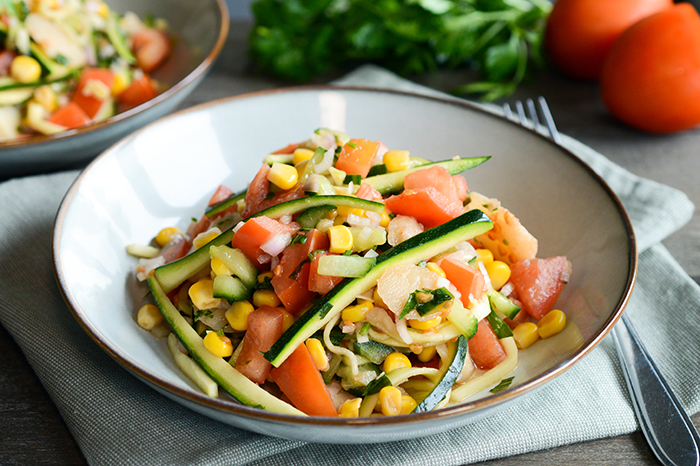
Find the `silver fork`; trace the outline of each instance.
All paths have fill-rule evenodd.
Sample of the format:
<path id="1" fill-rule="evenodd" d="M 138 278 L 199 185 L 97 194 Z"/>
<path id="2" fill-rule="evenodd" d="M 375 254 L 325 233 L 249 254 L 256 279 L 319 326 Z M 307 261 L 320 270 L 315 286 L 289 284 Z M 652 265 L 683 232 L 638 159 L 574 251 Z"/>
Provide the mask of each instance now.
<path id="1" fill-rule="evenodd" d="M 671 466 L 700 465 L 700 436 L 670 387 L 644 347 L 628 318 L 623 312 L 621 316 L 621 325 L 617 325 L 611 330 L 633 406 L 642 431 L 653 452 L 663 465 Z M 549 135 L 554 141 L 561 145 L 562 141 L 544 97 L 539 96 L 536 105 L 533 99 L 527 99 L 524 106 L 521 101 L 514 102 L 515 114 L 508 103 L 504 104 L 503 109 L 507 118 L 517 122 L 524 126 Z M 540 124 L 540 114 L 544 120 L 544 126 Z"/>

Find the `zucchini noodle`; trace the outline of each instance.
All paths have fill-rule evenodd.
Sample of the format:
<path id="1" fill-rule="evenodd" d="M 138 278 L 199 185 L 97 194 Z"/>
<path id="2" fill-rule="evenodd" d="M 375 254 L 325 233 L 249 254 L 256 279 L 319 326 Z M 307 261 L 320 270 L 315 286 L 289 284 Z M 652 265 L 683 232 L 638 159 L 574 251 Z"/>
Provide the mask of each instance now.
<path id="1" fill-rule="evenodd" d="M 444 322 L 437 326 L 435 332 L 425 333 L 408 328 L 408 332 L 413 341 L 412 345 L 429 346 L 434 346 L 457 338 L 462 333 L 455 326 L 448 322 Z M 370 339 L 374 340 L 389 346 L 409 348 L 408 344 L 381 331 L 370 328 L 369 333 Z"/>
<path id="2" fill-rule="evenodd" d="M 475 394 L 480 392 L 485 389 L 495 385 L 512 372 L 516 367 L 518 363 L 518 352 L 516 344 L 512 336 L 500 340 L 507 355 L 506 359 L 495 367 L 457 387 L 453 389 L 450 398 L 450 404 L 458 404 L 463 402 L 468 398 Z"/>
<path id="3" fill-rule="evenodd" d="M 352 375 L 355 376 L 359 373 L 357 357 L 353 352 L 345 348 L 334 345 L 331 340 L 330 337 L 331 330 L 336 326 L 340 318 L 340 314 L 338 314 L 325 326 L 323 334 L 324 339 L 324 343 L 329 351 L 344 358 L 345 363 L 350 369 Z"/>

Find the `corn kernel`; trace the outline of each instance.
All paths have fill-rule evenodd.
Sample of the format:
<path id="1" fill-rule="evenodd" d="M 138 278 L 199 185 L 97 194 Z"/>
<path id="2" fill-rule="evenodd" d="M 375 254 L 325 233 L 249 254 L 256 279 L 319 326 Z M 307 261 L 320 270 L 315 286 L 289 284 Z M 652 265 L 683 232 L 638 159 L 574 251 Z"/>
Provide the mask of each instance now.
<path id="1" fill-rule="evenodd" d="M 294 187 L 297 183 L 299 178 L 298 173 L 296 168 L 290 165 L 275 162 L 273 163 L 267 176 L 268 181 L 269 181 L 281 189 L 286 191 Z"/>
<path id="2" fill-rule="evenodd" d="M 348 250 L 351 250 L 353 245 L 353 238 L 349 229 L 343 225 L 334 225 L 333 227 L 329 228 L 328 233 L 330 240 L 330 245 L 329 252 L 334 253 L 341 254 Z"/>
<path id="3" fill-rule="evenodd" d="M 140 327 L 145 330 L 149 331 L 163 322 L 163 316 L 158 307 L 152 304 L 146 304 L 139 309 L 137 313 L 137 322 Z"/>
<path id="4" fill-rule="evenodd" d="M 231 276 L 232 272 L 224 263 L 221 259 L 217 258 L 213 258 L 211 261 L 211 268 L 216 276 Z"/>
<path id="5" fill-rule="evenodd" d="M 511 273 L 510 267 L 504 262 L 496 260 L 486 265 L 485 263 L 485 268 L 489 276 L 492 285 L 495 290 L 500 290 L 508 281 L 510 279 Z"/>
<path id="6" fill-rule="evenodd" d="M 413 412 L 417 406 L 417 402 L 409 395 L 402 395 L 401 400 L 401 409 L 400 414 L 409 414 Z"/>
<path id="7" fill-rule="evenodd" d="M 379 405 L 380 405 L 382 414 L 388 416 L 401 414 L 402 406 L 402 394 L 400 390 L 393 386 L 386 386 L 381 389 L 379 393 Z"/>
<path id="8" fill-rule="evenodd" d="M 231 356 L 233 352 L 233 348 L 231 340 L 228 337 L 220 335 L 216 332 L 208 332 L 203 339 L 204 345 L 207 349 L 215 355 L 222 358 Z"/>
<path id="9" fill-rule="evenodd" d="M 381 213 L 382 218 L 380 222 L 380 226 L 387 228 L 391 219 L 389 215 L 386 211 L 387 210 L 383 210 Z"/>
<path id="10" fill-rule="evenodd" d="M 104 2 L 100 1 L 97 5 L 97 10 L 96 12 L 103 18 L 107 18 L 107 17 L 109 13 L 109 8 Z"/>
<path id="11" fill-rule="evenodd" d="M 418 360 L 422 362 L 426 363 L 430 361 L 436 356 L 437 352 L 437 350 L 436 346 L 427 346 L 423 348 L 423 350 L 417 356 Z"/>
<path id="12" fill-rule="evenodd" d="M 485 266 L 493 262 L 494 261 L 494 257 L 492 252 L 488 249 L 482 248 L 484 249 L 476 249 L 477 255 L 477 261 L 481 262 Z"/>
<path id="13" fill-rule="evenodd" d="M 523 322 L 513 329 L 513 337 L 516 344 L 519 349 L 525 349 L 535 343 L 539 338 L 538 328 L 536 324 L 532 322 Z"/>
<path id="14" fill-rule="evenodd" d="M 410 155 L 409 151 L 401 150 L 389 150 L 384 154 L 383 158 L 383 162 L 386 166 L 388 172 L 394 172 L 407 169 L 410 167 Z"/>
<path id="15" fill-rule="evenodd" d="M 388 354 L 383 363 L 382 368 L 385 373 L 389 373 L 397 369 L 403 368 L 407 368 L 412 366 L 410 361 L 407 356 L 402 353 L 398 352 L 395 352 Z"/>
<path id="16" fill-rule="evenodd" d="M 217 237 L 221 234 L 220 230 L 218 228 L 214 228 L 204 233 L 199 235 L 198 235 L 194 239 L 192 244 L 195 249 L 198 249 L 205 245 Z"/>
<path id="17" fill-rule="evenodd" d="M 293 315 L 282 308 L 281 309 L 283 313 L 283 331 L 285 331 L 294 323 L 295 319 Z"/>
<path id="18" fill-rule="evenodd" d="M 48 85 L 43 85 L 45 86 L 40 86 L 34 91 L 33 100 L 43 106 L 49 113 L 53 113 L 58 107 L 58 100 L 56 92 Z"/>
<path id="19" fill-rule="evenodd" d="M 256 290 L 253 295 L 253 305 L 257 308 L 263 306 L 278 307 L 281 303 L 279 298 L 273 290 L 265 289 L 260 290 Z"/>
<path id="20" fill-rule="evenodd" d="M 355 323 L 365 320 L 366 314 L 373 306 L 372 302 L 366 300 L 362 300 L 361 302 L 356 305 L 346 307 L 341 314 L 341 318 L 343 321 L 347 321 Z"/>
<path id="21" fill-rule="evenodd" d="M 429 262 L 426 264 L 426 268 L 431 271 L 436 273 L 442 277 L 447 278 L 446 274 L 444 271 L 437 263 L 433 262 Z"/>
<path id="22" fill-rule="evenodd" d="M 130 83 L 128 78 L 125 73 L 121 72 L 116 72 L 114 78 L 114 82 L 112 86 L 112 90 L 111 91 L 113 96 L 116 96 L 126 89 Z"/>
<path id="23" fill-rule="evenodd" d="M 194 305 L 200 310 L 209 309 L 216 307 L 220 304 L 221 300 L 222 299 L 213 297 L 213 280 L 209 279 L 202 279 L 190 286 L 188 294 Z"/>
<path id="24" fill-rule="evenodd" d="M 268 279 L 272 279 L 273 277 L 273 272 L 269 271 L 267 272 L 266 272 L 258 274 L 257 278 L 257 282 L 261 284 L 264 283 L 266 278 Z"/>
<path id="25" fill-rule="evenodd" d="M 326 352 L 323 346 L 319 340 L 315 338 L 308 338 L 305 343 L 308 350 L 316 367 L 320 371 L 324 371 L 328 370 L 329 364 Z"/>
<path id="26" fill-rule="evenodd" d="M 233 330 L 240 331 L 246 331 L 248 327 L 247 319 L 249 314 L 254 311 L 254 307 L 249 301 L 244 300 L 234 302 L 225 313 L 225 317 L 229 325 Z"/>
<path id="27" fill-rule="evenodd" d="M 21 83 L 31 83 L 37 81 L 41 76 L 41 66 L 37 60 L 32 57 L 24 55 L 18 55 L 12 61 L 10 69 L 10 73 L 13 78 Z"/>
<path id="28" fill-rule="evenodd" d="M 309 160 L 313 157 L 314 151 L 304 148 L 298 148 L 294 150 L 292 164 L 296 165 L 303 161 Z"/>
<path id="29" fill-rule="evenodd" d="M 159 246 L 163 247 L 169 242 L 170 242 L 175 235 L 178 234 L 182 235 L 181 231 L 175 227 L 166 227 L 160 231 L 157 235 L 155 239 Z"/>
<path id="30" fill-rule="evenodd" d="M 562 331 L 566 324 L 566 316 L 563 311 L 556 309 L 549 312 L 541 319 L 540 319 L 537 324 L 539 336 L 544 339 L 552 336 Z"/>
<path id="31" fill-rule="evenodd" d="M 359 412 L 362 401 L 362 398 L 353 398 L 345 401 L 341 406 L 339 410 L 339 417 L 359 417 Z"/>
<path id="32" fill-rule="evenodd" d="M 361 217 L 365 217 L 367 212 L 363 209 L 347 206 L 339 206 L 336 208 L 338 216 L 347 217 L 351 214 Z"/>
<path id="33" fill-rule="evenodd" d="M 437 327 L 442 321 L 442 316 L 438 316 L 432 319 L 421 321 L 422 320 L 409 319 L 408 324 L 413 328 L 417 330 L 428 330 Z"/>

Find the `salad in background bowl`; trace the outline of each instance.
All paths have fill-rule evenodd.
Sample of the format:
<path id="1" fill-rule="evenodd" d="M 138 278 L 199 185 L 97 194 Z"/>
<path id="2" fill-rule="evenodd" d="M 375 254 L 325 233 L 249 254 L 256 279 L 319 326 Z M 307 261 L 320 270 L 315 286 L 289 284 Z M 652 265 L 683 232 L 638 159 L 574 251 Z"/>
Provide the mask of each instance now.
<path id="1" fill-rule="evenodd" d="M 0 173 L 6 177 L 65 168 L 86 162 L 125 134 L 165 114 L 181 102 L 210 68 L 221 49 L 228 30 L 228 15 L 224 1 L 188 2 L 173 1 L 159 2 L 114 1 L 107 3 L 100 0 L 55 2 L 10 0 L 1 4 L 0 33 L 4 39 L 4 47 L 0 54 Z"/>

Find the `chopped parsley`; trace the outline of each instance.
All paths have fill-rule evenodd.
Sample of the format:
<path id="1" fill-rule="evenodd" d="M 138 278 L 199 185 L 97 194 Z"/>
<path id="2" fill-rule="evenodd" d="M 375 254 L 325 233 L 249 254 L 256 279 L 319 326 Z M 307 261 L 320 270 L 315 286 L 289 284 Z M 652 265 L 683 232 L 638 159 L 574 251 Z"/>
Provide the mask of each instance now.
<path id="1" fill-rule="evenodd" d="M 507 389 L 511 384 L 514 378 L 515 377 L 509 377 L 500 381 L 496 386 L 489 390 L 489 392 L 494 393 L 498 393 Z"/>

